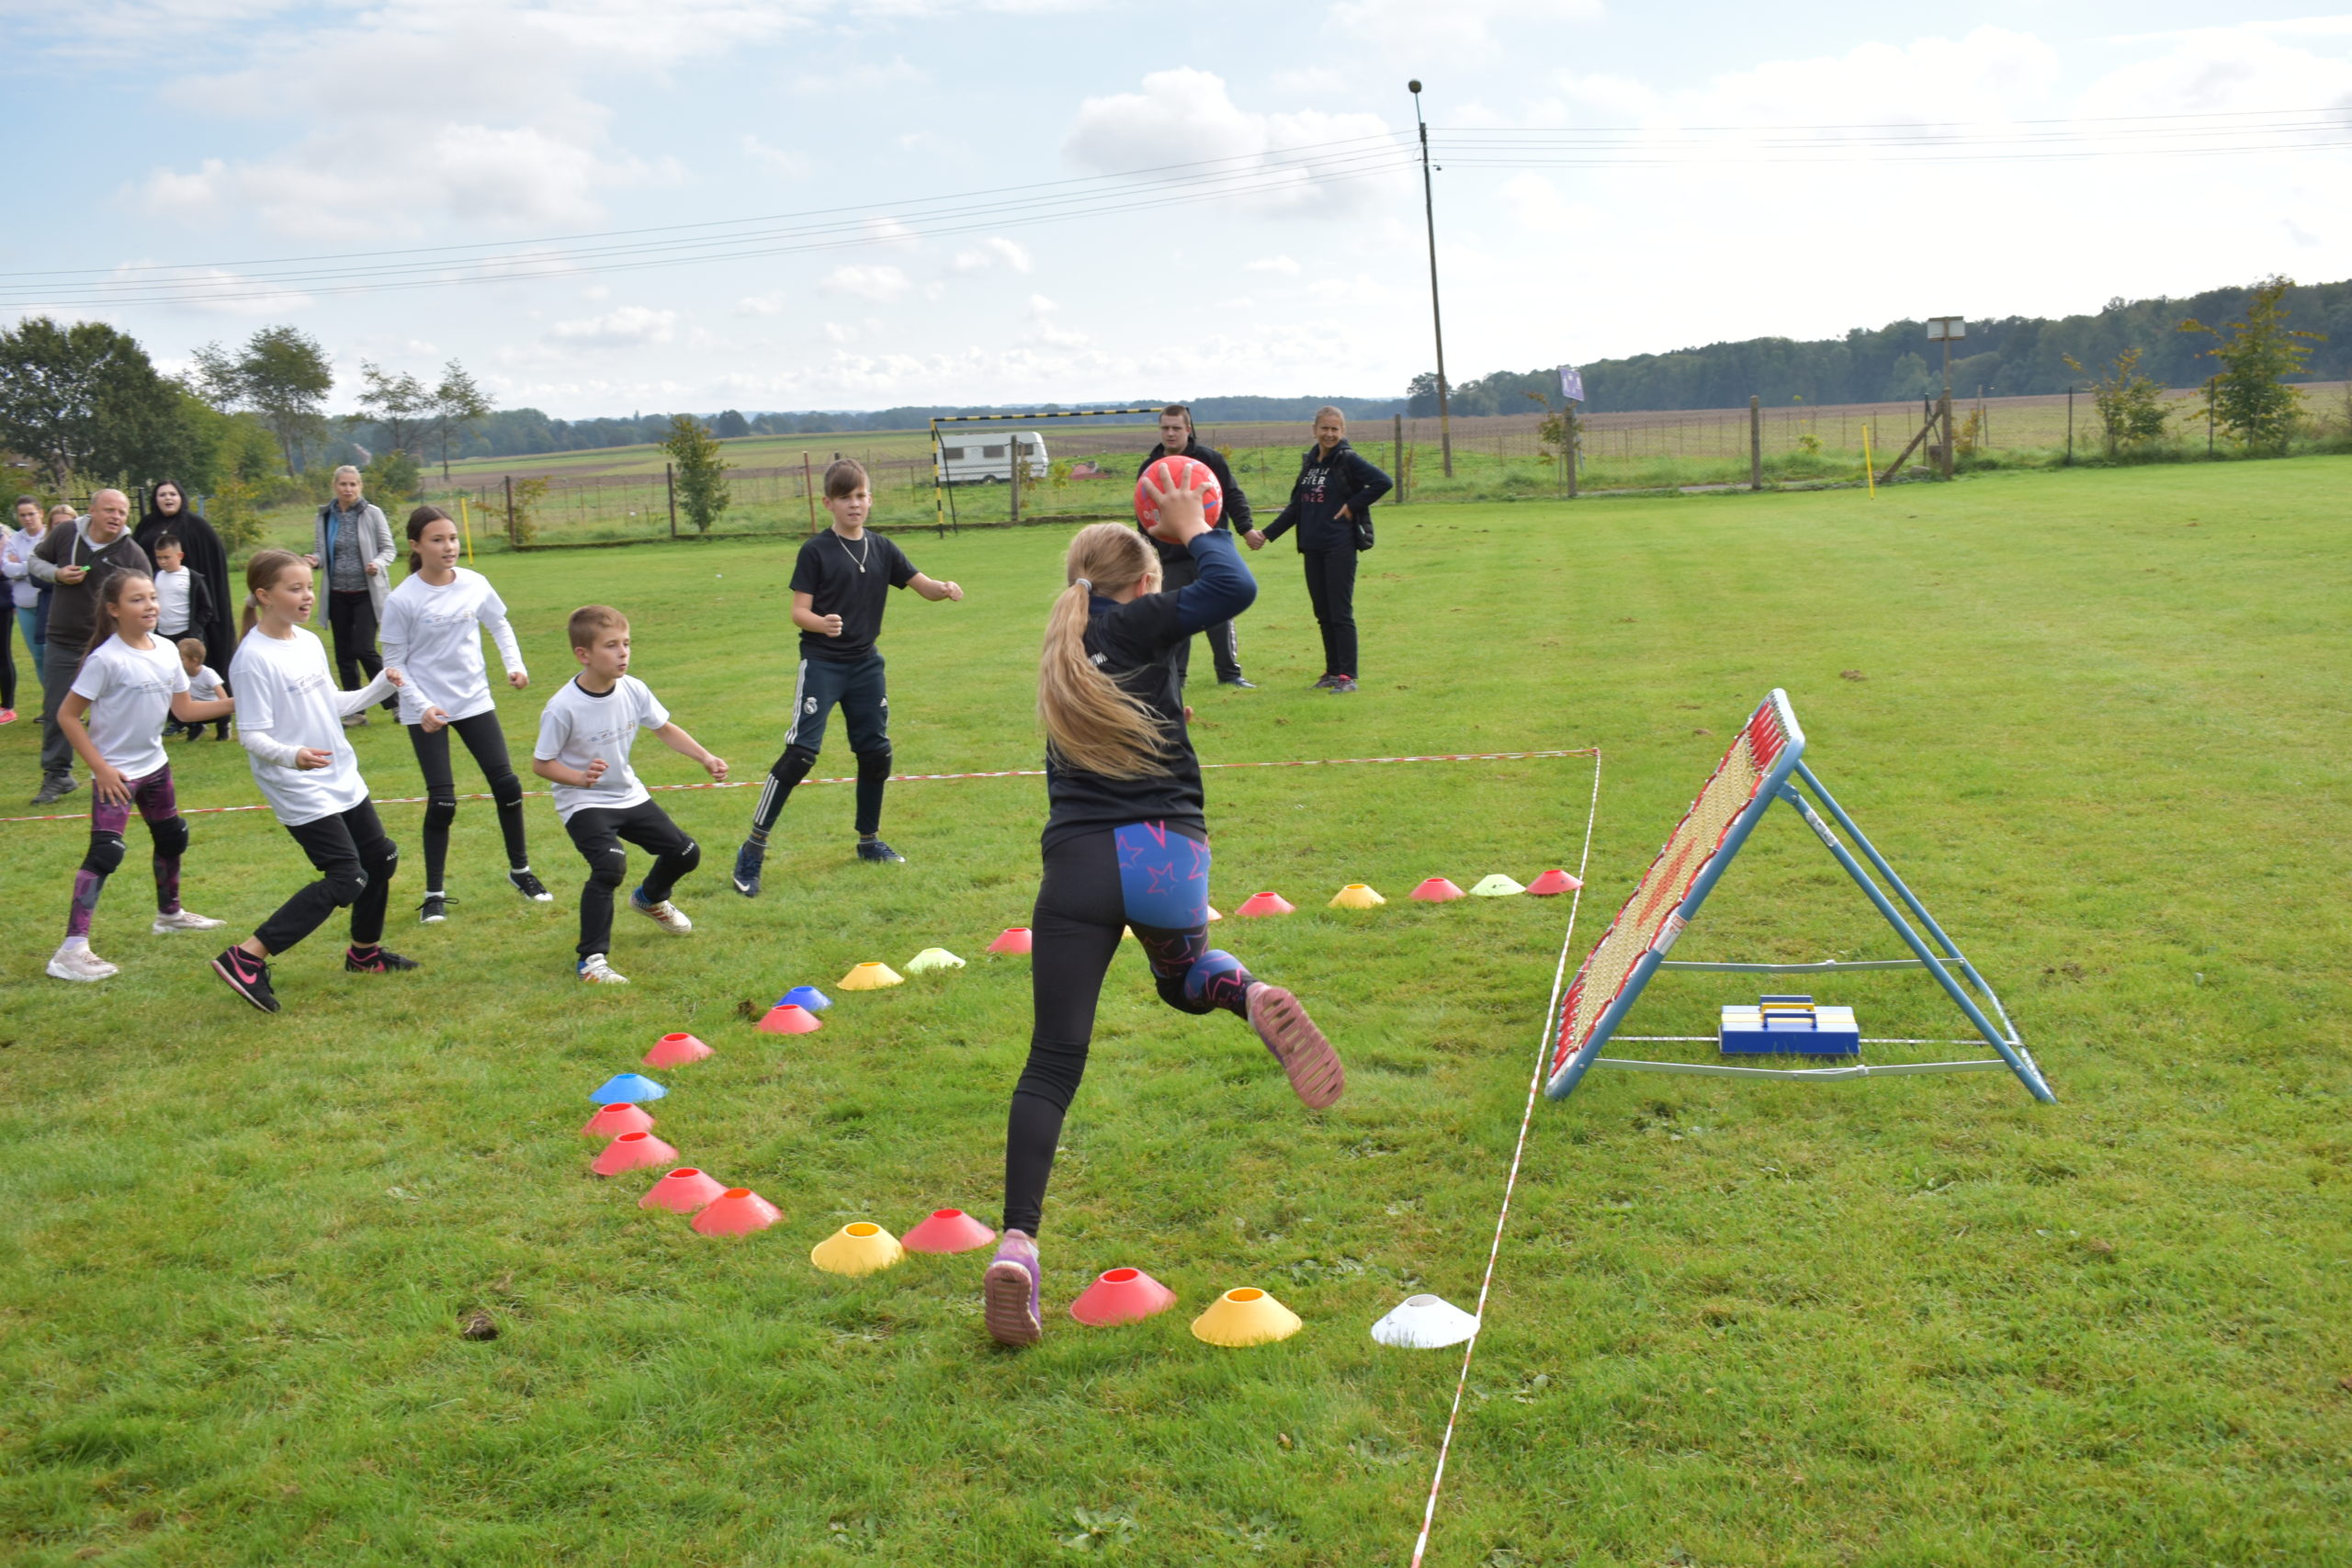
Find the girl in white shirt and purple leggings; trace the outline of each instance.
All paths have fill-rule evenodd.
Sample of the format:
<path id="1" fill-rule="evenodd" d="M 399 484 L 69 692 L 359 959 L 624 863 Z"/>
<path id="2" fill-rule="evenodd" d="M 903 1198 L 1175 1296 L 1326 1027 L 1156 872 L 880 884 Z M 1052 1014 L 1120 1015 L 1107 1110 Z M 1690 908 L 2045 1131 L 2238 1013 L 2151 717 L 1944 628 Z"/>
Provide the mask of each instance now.
<path id="1" fill-rule="evenodd" d="M 300 624 L 310 617 L 316 601 L 311 568 L 302 558 L 280 549 L 256 551 L 245 569 L 248 592 L 230 678 L 238 704 L 238 738 L 247 750 L 254 779 L 274 812 L 322 875 L 293 896 L 245 942 L 227 949 L 213 961 L 214 971 L 237 993 L 263 1011 L 278 1011 L 267 961 L 310 936 L 337 908 L 351 908 L 351 941 L 344 964 L 347 972 L 378 974 L 417 968 L 416 963 L 379 945 L 398 851 L 383 831 L 342 722 L 404 683 L 398 669 L 387 667 L 357 692 L 338 690 L 319 637 Z"/>
<path id="2" fill-rule="evenodd" d="M 124 829 L 135 807 L 151 835 L 158 910 L 153 932 L 216 929 L 224 923 L 185 909 L 179 900 L 180 863 L 189 839 L 187 825 L 177 811 L 174 781 L 161 736 L 166 716 L 197 725 L 232 713 L 232 700 L 196 701 L 175 648 L 153 635 L 160 604 L 155 581 L 144 572 L 127 570 L 109 575 L 100 590 L 90 649 L 58 712 L 59 728 L 92 773 L 93 792 L 90 847 L 75 876 L 66 937 L 46 967 L 51 976 L 72 981 L 97 981 L 119 971 L 89 949 L 89 934 L 104 883 L 125 857 Z"/>
<path id="3" fill-rule="evenodd" d="M 400 714 L 425 779 L 427 801 L 424 820 L 425 888 L 419 921 L 435 924 L 447 919 L 446 860 L 458 804 L 448 736 L 454 730 L 481 770 L 495 803 L 513 886 L 526 900 L 551 902 L 551 897 L 531 870 L 526 849 L 523 786 L 513 767 L 494 705 L 481 644 L 481 632 L 487 628 L 499 650 L 509 687 L 519 691 L 528 686 L 528 675 L 502 600 L 482 574 L 457 566 L 461 547 L 458 527 L 440 508 L 417 507 L 407 522 L 410 573 L 387 598 L 379 635 L 382 655 L 408 682 L 400 697 Z"/>

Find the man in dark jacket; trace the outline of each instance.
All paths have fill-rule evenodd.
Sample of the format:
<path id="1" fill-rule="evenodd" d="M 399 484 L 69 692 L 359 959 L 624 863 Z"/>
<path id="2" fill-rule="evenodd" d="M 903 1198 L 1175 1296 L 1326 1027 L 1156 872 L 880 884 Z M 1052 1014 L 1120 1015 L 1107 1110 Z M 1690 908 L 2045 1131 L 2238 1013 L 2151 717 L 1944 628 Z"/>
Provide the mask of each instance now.
<path id="1" fill-rule="evenodd" d="M 127 531 L 130 504 L 122 491 L 105 488 L 93 496 L 88 515 L 71 524 L 51 525 L 28 563 L 31 578 L 53 588 L 42 672 L 44 698 L 41 762 L 43 783 L 32 804 L 49 805 L 77 787 L 70 768 L 74 753 L 56 718 L 89 648 L 101 591 L 108 576 L 124 570 L 151 574 L 153 565 Z"/>
<path id="2" fill-rule="evenodd" d="M 1248 499 L 1235 480 L 1221 453 L 1196 441 L 1188 407 L 1174 403 L 1162 410 L 1159 420 L 1161 437 L 1138 469 L 1138 477 L 1153 462 L 1170 455 L 1193 457 L 1210 468 L 1222 491 L 1222 510 L 1214 527 L 1248 532 L 1254 519 Z M 1255 690 L 1254 683 L 1245 679 L 1238 661 L 1238 640 L 1233 621 L 1227 620 L 1206 627 L 1220 684 Z M 1163 592 L 1174 592 L 1195 581 L 1197 566 L 1189 550 L 1170 546 L 1148 533 L 1161 563 Z M 1177 649 L 1176 666 L 1180 682 L 1189 671 L 1190 639 Z"/>
<path id="3" fill-rule="evenodd" d="M 1252 550 L 1295 526 L 1313 608 L 1324 642 L 1326 671 L 1314 685 L 1341 694 L 1357 691 L 1358 643 L 1351 605 L 1358 551 L 1371 547 L 1370 506 L 1394 488 L 1391 479 L 1354 451 L 1346 441 L 1344 413 L 1329 405 L 1317 412 L 1314 427 L 1317 444 L 1306 450 L 1289 503 L 1270 527 L 1245 536 Z"/>

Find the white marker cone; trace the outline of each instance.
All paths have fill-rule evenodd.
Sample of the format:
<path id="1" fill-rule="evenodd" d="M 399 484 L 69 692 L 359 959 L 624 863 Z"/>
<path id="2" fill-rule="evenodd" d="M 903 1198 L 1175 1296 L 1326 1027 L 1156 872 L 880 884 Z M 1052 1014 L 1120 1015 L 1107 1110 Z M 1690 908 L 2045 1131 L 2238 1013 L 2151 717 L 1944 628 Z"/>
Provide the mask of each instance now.
<path id="1" fill-rule="evenodd" d="M 1399 1348 L 1433 1348 L 1460 1344 L 1476 1333 L 1480 1320 L 1434 1294 L 1418 1294 L 1408 1298 L 1373 1325 L 1371 1336 L 1378 1343 Z"/>

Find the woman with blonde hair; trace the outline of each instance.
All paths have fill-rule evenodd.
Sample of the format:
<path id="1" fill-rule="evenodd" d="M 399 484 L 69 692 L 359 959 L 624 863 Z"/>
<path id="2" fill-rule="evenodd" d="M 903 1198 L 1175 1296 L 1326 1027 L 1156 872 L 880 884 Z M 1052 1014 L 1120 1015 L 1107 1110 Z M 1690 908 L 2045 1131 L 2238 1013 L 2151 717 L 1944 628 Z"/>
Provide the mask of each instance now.
<path id="1" fill-rule="evenodd" d="M 1046 733 L 1048 817 L 1042 837 L 1044 873 L 1033 919 L 1033 1034 L 1027 1063 L 1011 1096 L 1002 1237 L 983 1280 L 987 1331 L 1005 1345 L 1033 1344 L 1042 1334 L 1036 1232 L 1062 1122 L 1084 1068 L 1100 988 L 1127 926 L 1144 945 L 1161 999 L 1187 1014 L 1223 1009 L 1250 1022 L 1310 1109 L 1335 1102 L 1345 1084 L 1338 1055 L 1295 996 L 1253 976 L 1233 955 L 1207 946 L 1209 852 L 1200 764 L 1190 745 L 1174 653 L 1193 635 L 1250 607 L 1257 590 L 1228 534 L 1208 528 L 1197 493 L 1157 489 L 1154 537 L 1187 550 L 1198 578 L 1175 592 L 1159 592 L 1159 566 L 1150 540 L 1121 524 L 1093 524 L 1076 534 L 1066 556 L 1066 585 L 1050 610 L 1040 664 L 1038 710 Z"/>

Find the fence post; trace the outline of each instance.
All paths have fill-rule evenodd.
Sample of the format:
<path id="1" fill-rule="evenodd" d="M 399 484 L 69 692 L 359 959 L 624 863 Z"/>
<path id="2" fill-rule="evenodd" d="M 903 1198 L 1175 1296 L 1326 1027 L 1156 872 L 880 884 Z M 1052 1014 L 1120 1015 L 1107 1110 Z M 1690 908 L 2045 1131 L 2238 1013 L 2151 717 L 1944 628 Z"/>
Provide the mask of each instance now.
<path id="1" fill-rule="evenodd" d="M 1567 475 L 1567 496 L 1571 501 L 1577 498 L 1579 487 L 1578 463 L 1579 456 L 1579 420 L 1574 400 L 1565 400 L 1563 410 L 1563 436 Z"/>
<path id="2" fill-rule="evenodd" d="M 1760 396 L 1752 394 L 1749 404 L 1750 487 L 1752 491 L 1760 491 L 1762 476 L 1761 469 Z"/>
<path id="3" fill-rule="evenodd" d="M 2075 388 L 2070 384 L 2067 389 L 2067 424 L 2065 466 L 2072 466 L 2074 455 Z"/>
<path id="4" fill-rule="evenodd" d="M 1940 477 L 1949 481 L 1953 476 L 1955 435 L 1950 393 L 1946 391 L 1939 396 L 1938 409 L 1942 429 L 1942 440 L 1939 461 Z"/>
<path id="5" fill-rule="evenodd" d="M 1019 525 L 1023 473 L 1025 461 L 1017 432 L 1012 432 L 1008 443 L 1008 452 L 1011 457 L 1010 469 L 1009 512 L 1011 525 Z"/>
<path id="6" fill-rule="evenodd" d="M 810 536 L 819 531 L 816 520 L 816 502 L 814 491 L 813 474 L 809 453 L 804 449 L 804 495 L 807 504 Z"/>
<path id="7" fill-rule="evenodd" d="M 1401 412 L 1395 415 L 1394 431 L 1394 457 L 1393 465 L 1396 477 L 1396 504 L 1404 504 L 1406 498 L 1404 489 L 1404 436 Z"/>
<path id="8" fill-rule="evenodd" d="M 503 481 L 508 528 L 511 547 L 520 548 L 519 529 L 514 505 L 513 481 L 511 475 L 503 476 Z"/>
<path id="9" fill-rule="evenodd" d="M 674 464 L 665 462 L 665 484 L 669 519 L 670 536 L 673 541 L 678 537 L 676 500 L 674 482 Z"/>

